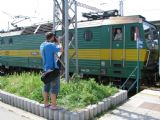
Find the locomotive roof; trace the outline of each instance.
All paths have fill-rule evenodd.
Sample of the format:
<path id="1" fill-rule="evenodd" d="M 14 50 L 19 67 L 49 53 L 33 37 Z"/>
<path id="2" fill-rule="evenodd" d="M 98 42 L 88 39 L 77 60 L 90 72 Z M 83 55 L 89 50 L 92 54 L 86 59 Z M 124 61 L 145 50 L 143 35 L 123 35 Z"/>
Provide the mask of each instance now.
<path id="1" fill-rule="evenodd" d="M 141 16 L 118 16 L 116 17 L 111 17 L 108 19 L 97 20 L 89 21 L 82 21 L 78 22 L 78 28 L 84 28 L 100 26 L 107 25 L 123 24 L 132 23 L 140 23 L 144 20 L 146 20 Z M 52 31 L 52 28 L 53 24 L 51 23 L 47 23 L 43 24 L 35 25 L 23 28 L 17 30 L 17 29 L 7 32 L 1 33 L 0 34 L 1 37 L 11 36 L 22 35 L 39 34 L 49 32 L 47 31 Z M 61 30 L 61 26 L 60 25 L 57 29 L 57 30 Z M 71 30 L 74 27 L 70 27 Z"/>
<path id="2" fill-rule="evenodd" d="M 115 17 L 111 17 L 108 19 L 99 20 L 89 21 L 82 22 L 78 23 L 78 28 L 91 27 L 99 26 L 106 25 L 111 25 L 120 24 L 135 23 L 140 23 L 144 20 L 146 20 L 141 16 L 119 16 Z"/>

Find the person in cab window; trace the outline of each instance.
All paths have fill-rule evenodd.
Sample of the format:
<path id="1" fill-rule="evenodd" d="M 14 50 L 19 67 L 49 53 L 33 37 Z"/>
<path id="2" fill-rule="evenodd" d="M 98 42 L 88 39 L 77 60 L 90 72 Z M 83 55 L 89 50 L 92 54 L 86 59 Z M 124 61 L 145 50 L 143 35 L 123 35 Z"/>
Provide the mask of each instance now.
<path id="1" fill-rule="evenodd" d="M 121 29 L 117 29 L 116 32 L 116 36 L 115 34 L 114 40 L 122 40 L 122 33 Z"/>

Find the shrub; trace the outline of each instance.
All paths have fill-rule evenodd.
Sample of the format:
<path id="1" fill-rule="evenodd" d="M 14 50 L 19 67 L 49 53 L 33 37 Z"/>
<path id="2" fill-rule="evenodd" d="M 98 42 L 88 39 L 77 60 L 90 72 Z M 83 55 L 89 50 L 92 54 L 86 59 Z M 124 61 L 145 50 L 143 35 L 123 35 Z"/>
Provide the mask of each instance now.
<path id="1" fill-rule="evenodd" d="M 57 100 L 58 105 L 66 108 L 74 110 L 79 109 L 91 104 L 94 104 L 106 97 L 110 96 L 116 93 L 117 91 L 117 89 L 116 88 L 111 86 L 112 85 L 105 86 L 101 84 L 96 83 L 94 79 L 85 80 L 81 79 L 78 77 L 77 77 L 73 79 L 68 83 L 66 83 L 62 78 L 61 83 L 60 93 Z M 6 76 L 4 77 L 0 77 L 0 89 L 10 92 L 14 94 L 29 98 L 35 100 L 39 102 L 43 102 L 42 91 L 43 84 L 40 80 L 40 74 L 30 73 L 23 73 L 19 74 L 19 75 L 15 73 L 16 74 Z"/>

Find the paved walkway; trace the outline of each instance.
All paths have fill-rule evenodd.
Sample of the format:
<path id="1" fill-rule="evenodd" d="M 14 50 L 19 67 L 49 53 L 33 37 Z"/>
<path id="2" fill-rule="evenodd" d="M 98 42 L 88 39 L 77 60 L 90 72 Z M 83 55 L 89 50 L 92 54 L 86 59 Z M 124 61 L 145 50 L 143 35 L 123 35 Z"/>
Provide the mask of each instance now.
<path id="1" fill-rule="evenodd" d="M 45 119 L 35 115 L 22 110 L 15 107 L 13 107 L 9 105 L 5 104 L 1 102 L 0 103 L 0 120 L 47 120 Z"/>
<path id="2" fill-rule="evenodd" d="M 153 90 L 143 90 L 143 91 L 134 96 L 130 98 L 127 102 L 120 106 L 116 109 L 106 114 L 98 119 L 99 120 L 160 120 L 160 90 L 155 91 Z"/>

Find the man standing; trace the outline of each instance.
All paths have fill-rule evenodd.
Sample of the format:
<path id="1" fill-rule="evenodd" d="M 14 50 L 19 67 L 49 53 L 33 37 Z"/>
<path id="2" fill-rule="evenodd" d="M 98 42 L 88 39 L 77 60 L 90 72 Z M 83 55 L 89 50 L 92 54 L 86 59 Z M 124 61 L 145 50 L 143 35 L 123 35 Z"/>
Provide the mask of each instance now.
<path id="1" fill-rule="evenodd" d="M 58 68 L 57 62 L 56 61 L 55 54 L 57 54 L 59 52 L 63 52 L 63 48 L 62 47 L 58 47 L 59 42 L 53 33 L 49 32 L 47 33 L 46 34 L 46 41 L 41 44 L 40 47 L 40 51 L 42 56 L 43 62 L 43 66 L 44 64 L 43 68 L 45 72 L 46 71 L 56 68 Z M 44 105 L 45 107 L 49 107 L 49 105 L 51 109 L 57 109 L 56 100 L 58 98 L 56 98 L 60 90 L 60 76 L 56 77 L 58 78 L 53 78 L 50 83 L 45 84 L 44 87 L 43 93 L 44 101 Z M 51 107 L 50 104 L 48 102 L 49 93 L 51 90 Z M 51 41 L 55 41 L 55 40 L 57 41 L 56 45 L 55 43 L 51 43 Z"/>

